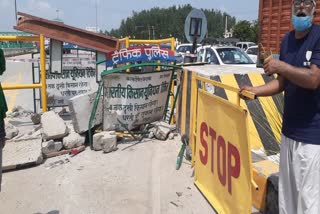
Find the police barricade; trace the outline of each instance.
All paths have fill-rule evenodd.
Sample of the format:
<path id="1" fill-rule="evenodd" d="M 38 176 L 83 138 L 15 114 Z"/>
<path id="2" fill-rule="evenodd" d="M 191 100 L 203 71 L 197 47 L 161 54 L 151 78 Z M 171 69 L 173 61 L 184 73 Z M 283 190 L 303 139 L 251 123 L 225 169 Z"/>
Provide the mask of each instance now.
<path id="1" fill-rule="evenodd" d="M 191 80 L 193 75 L 199 75 L 218 82 L 231 86 L 235 88 L 239 88 L 244 85 L 255 86 L 262 85 L 274 79 L 274 76 L 267 76 L 262 69 L 256 68 L 231 66 L 209 65 L 205 65 L 201 66 L 193 66 L 187 67 L 183 66 L 183 71 L 177 74 L 177 78 L 181 87 L 180 95 L 178 99 L 176 119 L 177 123 L 177 127 L 181 135 L 185 135 L 190 137 L 191 131 L 191 123 L 193 119 L 191 115 L 193 104 L 196 100 L 191 95 Z M 261 97 L 253 101 L 240 100 L 241 105 L 249 112 L 248 117 L 250 141 L 251 149 L 257 151 L 262 151 L 269 155 L 274 155 L 278 153 L 280 148 L 279 144 L 280 142 L 282 118 L 283 106 L 283 93 L 272 97 Z M 229 91 L 222 88 L 214 88 L 207 85 L 206 87 L 214 94 L 229 101 L 234 102 L 235 98 L 235 93 Z"/>
<path id="2" fill-rule="evenodd" d="M 139 47 L 133 47 L 112 52 L 106 55 L 107 60 L 98 63 L 106 63 L 107 68 L 112 68 L 101 73 L 101 79 L 98 90 L 90 117 L 88 128 L 90 137 L 93 121 L 98 107 L 99 99 L 103 100 L 103 130 L 128 131 L 138 128 L 142 125 L 148 124 L 162 119 L 166 119 L 168 108 L 170 95 L 170 87 L 174 78 L 174 73 L 182 67 L 172 64 L 175 60 L 173 51 L 152 46 L 141 46 Z M 93 148 L 91 136 L 89 139 L 91 148 Z M 100 93 L 103 91 L 103 99 Z M 171 107 L 171 112 L 174 110 Z"/>
<path id="3" fill-rule="evenodd" d="M 192 149 L 192 159 L 195 164 L 195 184 L 218 213 L 251 213 L 252 200 L 251 191 L 252 187 L 257 188 L 252 178 L 252 172 L 250 147 L 248 129 L 248 114 L 246 110 L 240 106 L 239 90 L 221 83 L 198 76 L 194 75 L 192 81 L 192 96 L 196 101 L 192 113 L 193 118 L 191 143 Z M 236 104 L 232 103 L 205 90 L 206 83 L 232 91 L 237 95 L 237 100 Z M 252 94 L 247 93 L 246 96 L 253 98 Z"/>

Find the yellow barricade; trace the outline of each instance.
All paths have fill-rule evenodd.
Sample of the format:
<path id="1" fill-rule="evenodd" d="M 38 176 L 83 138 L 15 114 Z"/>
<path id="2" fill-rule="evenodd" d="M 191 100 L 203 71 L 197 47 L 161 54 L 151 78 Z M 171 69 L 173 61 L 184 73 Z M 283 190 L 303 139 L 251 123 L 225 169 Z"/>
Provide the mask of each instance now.
<path id="1" fill-rule="evenodd" d="M 197 116 L 193 126 L 193 136 L 191 139 L 191 145 L 193 148 L 193 160 L 195 160 L 195 184 L 208 200 L 218 213 L 251 213 L 252 200 L 251 191 L 252 187 L 256 188 L 256 184 L 253 181 L 252 175 L 251 156 L 248 129 L 248 114 L 246 110 L 240 106 L 240 101 L 238 89 L 216 82 L 199 77 L 195 77 L 192 86 L 192 93 L 196 95 L 197 99 L 193 114 Z M 203 88 L 198 88 L 200 80 L 202 87 L 205 82 L 219 86 L 231 91 L 236 92 L 237 98 L 236 105 L 224 99 L 206 92 Z M 249 97 L 253 94 L 244 93 Z"/>
<path id="2" fill-rule="evenodd" d="M 256 150 L 263 149 L 267 155 L 273 155 L 278 153 L 279 149 L 283 107 L 283 94 L 279 94 L 272 97 L 260 97 L 253 101 L 240 100 L 240 105 L 248 111 L 248 117 L 250 141 L 251 149 Z M 196 97 L 191 90 L 192 78 L 200 75 L 198 71 L 205 68 L 208 70 L 209 70 L 210 66 L 203 66 L 203 68 L 198 67 L 188 67 L 178 74 L 180 80 L 181 90 L 180 95 L 178 99 L 176 119 L 178 129 L 181 135 L 191 136 L 192 128 L 191 128 L 194 116 L 192 114 L 192 110 L 196 101 Z M 228 73 L 227 72 L 216 75 L 210 75 L 206 76 L 207 80 L 212 80 L 239 89 L 244 85 L 255 86 L 262 85 L 274 79 L 273 76 L 268 76 L 264 74 L 251 72 L 251 73 L 240 74 Z M 235 93 L 224 88 L 214 87 L 211 93 L 231 102 L 235 102 L 238 101 Z"/>

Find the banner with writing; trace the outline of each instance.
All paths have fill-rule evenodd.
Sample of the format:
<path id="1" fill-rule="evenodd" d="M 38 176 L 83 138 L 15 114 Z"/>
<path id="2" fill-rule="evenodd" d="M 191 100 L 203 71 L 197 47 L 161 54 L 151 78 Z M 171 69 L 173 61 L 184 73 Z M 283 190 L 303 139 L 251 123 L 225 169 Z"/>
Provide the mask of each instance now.
<path id="1" fill-rule="evenodd" d="M 169 49 L 164 49 L 154 46 L 148 46 L 144 47 L 134 47 L 126 49 L 120 49 L 122 50 L 112 52 L 107 54 L 107 63 L 106 61 L 107 67 L 108 67 L 116 65 L 123 64 L 131 62 L 146 61 L 156 61 L 158 60 L 162 62 L 173 62 L 176 60 L 173 51 Z"/>
<path id="2" fill-rule="evenodd" d="M 68 105 L 69 99 L 77 95 L 83 94 L 91 91 L 95 91 L 98 89 L 98 85 L 96 82 L 96 70 L 92 67 L 63 67 L 62 73 L 50 73 L 48 70 L 46 76 L 47 85 L 48 107 L 55 107 L 64 106 Z"/>
<path id="3" fill-rule="evenodd" d="M 104 77 L 104 109 L 103 130 L 125 130 L 121 123 L 131 130 L 143 124 L 147 124 L 156 121 L 161 120 L 163 117 L 168 94 L 170 87 L 170 83 L 172 75 L 172 71 L 166 71 L 162 72 L 157 72 L 140 74 L 124 73 L 111 74 Z"/>

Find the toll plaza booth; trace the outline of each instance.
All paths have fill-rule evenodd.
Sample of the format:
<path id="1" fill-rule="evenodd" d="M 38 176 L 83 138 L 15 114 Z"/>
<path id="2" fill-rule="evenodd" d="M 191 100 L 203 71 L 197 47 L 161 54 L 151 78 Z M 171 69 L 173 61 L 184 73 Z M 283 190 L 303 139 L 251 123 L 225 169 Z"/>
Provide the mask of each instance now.
<path id="1" fill-rule="evenodd" d="M 177 126 L 181 135 L 188 136 L 191 153 L 191 163 L 195 170 L 195 184 L 218 213 L 251 213 L 251 206 L 255 207 L 262 212 L 269 213 L 278 213 L 277 194 L 278 188 L 277 184 L 279 165 L 279 149 L 283 107 L 283 94 L 251 100 L 244 100 L 239 98 L 239 88 L 244 85 L 259 86 L 275 78 L 266 76 L 261 68 L 257 68 L 211 65 L 197 65 L 195 66 L 184 66 L 180 75 L 181 90 L 177 106 Z"/>
<path id="2" fill-rule="evenodd" d="M 34 89 L 34 112 L 41 110 L 44 112 L 53 107 L 60 107 L 67 106 L 70 98 L 77 95 L 96 90 L 98 87 L 97 79 L 99 71 L 100 73 L 105 69 L 105 65 L 96 65 L 96 61 L 105 59 L 106 54 L 117 49 L 119 44 L 118 39 L 113 38 L 100 34 L 91 32 L 77 28 L 55 21 L 48 20 L 24 13 L 18 12 L 19 18 L 15 29 L 21 31 L 34 34 L 34 36 L 1 36 L 0 41 L 36 41 L 39 45 L 40 57 L 33 53 L 31 59 L 17 59 L 17 61 L 32 62 L 33 76 L 33 82 L 29 84 L 7 85 L 3 83 L 3 90 L 30 89 Z M 75 47 L 81 47 L 86 49 L 91 54 L 79 55 L 79 51 L 73 54 L 66 55 L 63 51 L 63 44 L 69 44 L 70 43 Z M 46 50 L 45 43 L 46 39 L 50 39 L 50 48 Z M 41 91 L 36 90 L 40 87 Z"/>

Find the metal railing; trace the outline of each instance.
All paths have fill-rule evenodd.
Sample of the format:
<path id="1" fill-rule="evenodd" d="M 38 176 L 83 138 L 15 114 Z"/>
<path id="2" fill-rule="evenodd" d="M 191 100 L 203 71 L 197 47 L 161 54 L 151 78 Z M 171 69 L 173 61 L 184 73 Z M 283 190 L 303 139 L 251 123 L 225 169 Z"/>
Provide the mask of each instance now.
<path id="1" fill-rule="evenodd" d="M 46 64 L 45 43 L 45 39 L 43 35 L 38 35 L 40 36 L 0 36 L 0 41 L 40 41 L 40 64 L 41 80 L 39 84 L 3 84 L 2 86 L 3 90 L 10 90 L 27 89 L 31 89 L 40 88 L 41 90 L 41 97 L 42 111 L 45 112 L 47 111 L 47 101 L 46 80 Z"/>

